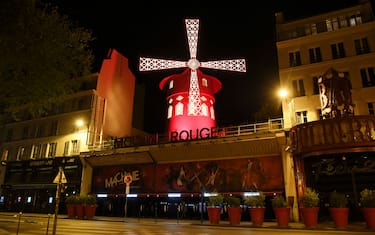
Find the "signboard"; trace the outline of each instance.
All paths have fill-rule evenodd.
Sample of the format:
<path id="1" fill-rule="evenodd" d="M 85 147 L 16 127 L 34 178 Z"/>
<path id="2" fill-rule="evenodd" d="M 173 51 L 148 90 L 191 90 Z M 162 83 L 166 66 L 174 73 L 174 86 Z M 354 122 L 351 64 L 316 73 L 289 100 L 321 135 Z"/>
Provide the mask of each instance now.
<path id="1" fill-rule="evenodd" d="M 61 168 L 53 181 L 53 183 L 61 183 L 66 184 L 67 182 L 67 180 L 63 170 Z M 61 182 L 60 180 L 61 178 Z"/>
<path id="2" fill-rule="evenodd" d="M 132 182 L 132 176 L 131 175 L 127 175 L 125 176 L 124 177 L 124 183 L 128 185 Z"/>

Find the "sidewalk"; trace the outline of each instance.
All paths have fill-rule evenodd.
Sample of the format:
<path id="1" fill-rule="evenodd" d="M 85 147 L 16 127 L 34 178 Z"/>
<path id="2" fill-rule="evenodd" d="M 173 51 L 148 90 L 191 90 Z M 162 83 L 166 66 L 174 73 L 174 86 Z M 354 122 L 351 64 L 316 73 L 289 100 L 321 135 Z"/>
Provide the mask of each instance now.
<path id="1" fill-rule="evenodd" d="M 262 227 L 253 227 L 251 221 L 243 221 L 238 225 L 230 225 L 228 220 L 224 220 L 219 222 L 219 224 L 210 224 L 208 220 L 192 220 L 182 219 L 178 220 L 176 219 L 154 218 L 137 218 L 133 217 L 127 218 L 121 217 L 99 216 L 95 216 L 92 220 L 100 221 L 104 221 L 132 223 L 160 224 L 168 224 L 202 226 L 213 226 L 253 228 L 260 229 L 266 228 L 267 229 L 286 229 L 309 230 L 313 230 L 350 232 L 352 231 L 375 232 L 374 230 L 369 230 L 366 226 L 365 222 L 355 222 L 349 223 L 347 229 L 339 229 L 335 228 L 332 221 L 323 222 L 319 222 L 316 228 L 312 229 L 305 228 L 304 224 L 300 222 L 290 222 L 288 228 L 279 228 L 276 222 L 265 221 Z M 23 213 L 21 217 L 30 221 L 33 218 L 47 218 L 54 215 L 32 213 Z M 19 213 L 11 212 L 0 212 L 0 216 L 6 216 L 10 219 L 16 219 Z M 72 219 L 67 217 L 67 215 L 63 214 L 58 216 L 59 219 Z"/>

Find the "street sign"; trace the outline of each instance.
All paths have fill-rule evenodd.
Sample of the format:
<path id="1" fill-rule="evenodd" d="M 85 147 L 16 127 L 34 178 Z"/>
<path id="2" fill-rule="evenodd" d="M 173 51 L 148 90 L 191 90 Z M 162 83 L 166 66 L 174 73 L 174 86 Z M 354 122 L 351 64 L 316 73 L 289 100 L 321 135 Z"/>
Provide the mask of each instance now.
<path id="1" fill-rule="evenodd" d="M 129 184 L 132 182 L 132 176 L 131 175 L 128 175 L 124 176 L 124 183 L 128 185 Z"/>
<path id="2" fill-rule="evenodd" d="M 67 183 L 67 180 L 63 170 L 61 168 L 53 181 L 53 183 L 58 183 L 56 184 L 61 183 L 63 184 Z M 61 182 L 60 180 L 61 178 Z"/>

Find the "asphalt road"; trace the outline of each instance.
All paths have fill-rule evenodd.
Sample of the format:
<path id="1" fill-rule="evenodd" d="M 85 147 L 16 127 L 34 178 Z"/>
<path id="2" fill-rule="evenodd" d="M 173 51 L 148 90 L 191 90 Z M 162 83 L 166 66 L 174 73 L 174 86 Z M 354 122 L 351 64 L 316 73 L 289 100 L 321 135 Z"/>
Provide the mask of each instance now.
<path id="1" fill-rule="evenodd" d="M 14 234 L 21 235 L 49 235 L 53 234 L 58 235 L 192 235 L 233 235 L 234 232 L 237 235 L 271 235 L 275 234 L 279 235 L 286 234 L 284 235 L 327 234 L 346 234 L 355 235 L 360 234 L 364 235 L 371 234 L 375 234 L 375 231 L 368 231 L 365 229 L 355 231 L 350 229 L 346 230 L 326 229 L 304 229 L 303 226 L 298 227 L 296 225 L 286 229 L 280 229 L 273 226 L 267 226 L 260 228 L 252 227 L 245 223 L 243 226 L 231 226 L 226 223 L 215 225 L 210 225 L 206 220 L 203 224 L 198 221 L 189 221 L 142 219 L 104 218 L 89 220 L 69 219 L 65 217 L 58 217 L 55 229 L 53 225 L 54 219 L 45 215 L 37 216 L 32 216 L 13 214 L 0 214 L 0 235 Z"/>

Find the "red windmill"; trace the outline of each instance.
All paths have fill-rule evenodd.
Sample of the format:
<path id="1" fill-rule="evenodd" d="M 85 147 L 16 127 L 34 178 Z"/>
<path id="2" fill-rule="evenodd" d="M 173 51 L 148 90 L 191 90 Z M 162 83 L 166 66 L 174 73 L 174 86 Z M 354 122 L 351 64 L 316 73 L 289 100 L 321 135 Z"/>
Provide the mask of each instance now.
<path id="1" fill-rule="evenodd" d="M 159 88 L 166 91 L 168 107 L 167 116 L 169 123 L 168 132 L 172 141 L 181 140 L 188 140 L 206 138 L 212 134 L 212 130 L 216 127 L 216 123 L 214 107 L 215 101 L 214 94 L 218 92 L 222 87 L 221 83 L 217 78 L 205 74 L 200 71 L 198 67 L 241 72 L 246 72 L 246 63 L 244 59 L 225 60 L 215 61 L 201 62 L 196 59 L 198 38 L 199 23 L 199 19 L 185 19 L 190 54 L 190 58 L 187 62 L 181 61 L 147 58 L 140 57 L 139 71 L 148 71 L 178 68 L 188 68 L 182 73 L 169 76 L 163 79 L 159 84 Z"/>

